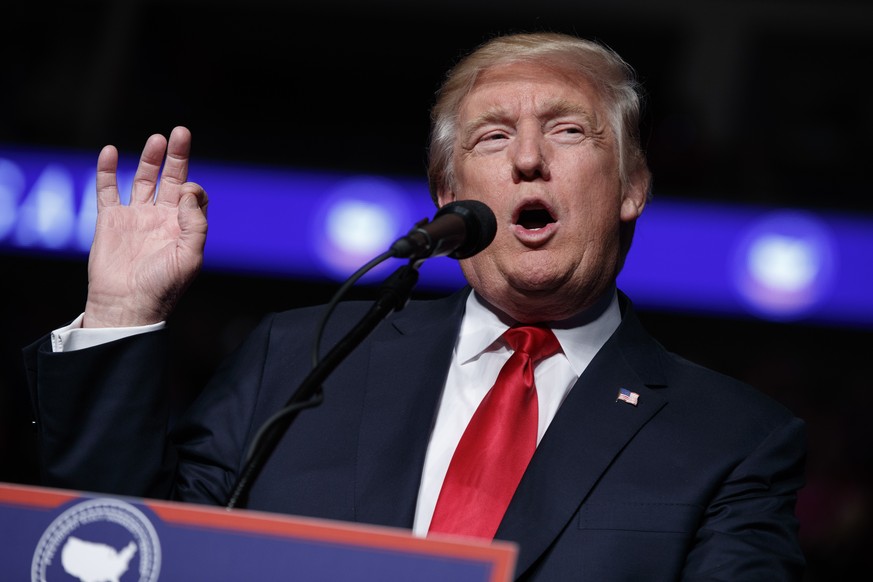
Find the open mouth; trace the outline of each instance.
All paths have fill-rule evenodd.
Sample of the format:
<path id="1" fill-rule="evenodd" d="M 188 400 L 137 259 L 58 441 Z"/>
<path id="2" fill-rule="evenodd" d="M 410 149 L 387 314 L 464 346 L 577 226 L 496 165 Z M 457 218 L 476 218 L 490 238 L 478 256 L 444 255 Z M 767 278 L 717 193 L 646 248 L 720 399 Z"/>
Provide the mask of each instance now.
<path id="1" fill-rule="evenodd" d="M 546 208 L 540 207 L 532 207 L 521 210 L 516 221 L 517 224 L 528 230 L 537 230 L 543 228 L 549 224 L 556 222 L 555 218 L 551 214 Z"/>

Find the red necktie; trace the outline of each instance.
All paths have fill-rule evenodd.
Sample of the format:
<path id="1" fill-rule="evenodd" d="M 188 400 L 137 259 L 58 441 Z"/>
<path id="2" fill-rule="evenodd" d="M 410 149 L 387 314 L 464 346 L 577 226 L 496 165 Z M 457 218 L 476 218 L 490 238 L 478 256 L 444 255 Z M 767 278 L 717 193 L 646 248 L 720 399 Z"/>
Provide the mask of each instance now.
<path id="1" fill-rule="evenodd" d="M 429 532 L 451 533 L 492 539 L 536 447 L 538 419 L 538 405 L 533 371 L 535 363 L 560 351 L 560 345 L 549 328 L 522 326 L 508 329 L 502 336 L 514 352 L 501 370 L 494 385 L 478 407 L 460 440 L 451 461 L 437 501 Z"/>

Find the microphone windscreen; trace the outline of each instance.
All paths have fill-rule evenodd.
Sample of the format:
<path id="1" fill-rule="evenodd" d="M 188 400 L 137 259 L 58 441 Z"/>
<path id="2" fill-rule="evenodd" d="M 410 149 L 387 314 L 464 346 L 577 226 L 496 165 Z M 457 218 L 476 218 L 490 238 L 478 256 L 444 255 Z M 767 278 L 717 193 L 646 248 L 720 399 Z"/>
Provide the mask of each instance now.
<path id="1" fill-rule="evenodd" d="M 471 257 L 485 249 L 495 238 L 497 229 L 496 218 L 492 210 L 484 203 L 474 200 L 461 200 L 448 203 L 439 209 L 434 219 L 449 213 L 456 214 L 463 219 L 466 230 L 466 236 L 463 243 L 448 256 L 457 259 L 462 259 Z"/>

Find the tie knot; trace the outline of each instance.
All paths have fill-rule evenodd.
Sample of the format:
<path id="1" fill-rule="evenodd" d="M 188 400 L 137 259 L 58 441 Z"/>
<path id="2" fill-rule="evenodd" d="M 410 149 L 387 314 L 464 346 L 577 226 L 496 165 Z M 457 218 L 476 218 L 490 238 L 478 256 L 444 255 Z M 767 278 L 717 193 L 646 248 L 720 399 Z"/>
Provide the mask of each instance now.
<path id="1" fill-rule="evenodd" d="M 509 329 L 502 335 L 513 351 L 526 353 L 535 362 L 555 354 L 561 351 L 560 344 L 551 329 L 538 326 L 517 326 Z"/>

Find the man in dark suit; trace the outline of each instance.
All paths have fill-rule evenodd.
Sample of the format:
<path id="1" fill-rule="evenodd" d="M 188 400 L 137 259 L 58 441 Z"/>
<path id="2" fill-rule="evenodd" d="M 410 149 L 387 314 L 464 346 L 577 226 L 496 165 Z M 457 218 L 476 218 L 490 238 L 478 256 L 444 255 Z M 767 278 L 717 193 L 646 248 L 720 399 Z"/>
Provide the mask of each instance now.
<path id="1" fill-rule="evenodd" d="M 247 508 L 407 528 L 419 535 L 468 535 L 517 542 L 517 578 L 527 580 L 798 580 L 804 567 L 793 508 L 804 470 L 803 422 L 753 388 L 670 354 L 643 330 L 629 299 L 614 286 L 638 220 L 649 198 L 650 176 L 638 139 L 639 99 L 632 71 L 615 53 L 595 43 L 554 33 L 495 37 L 450 71 L 433 112 L 429 178 L 436 205 L 474 199 L 488 204 L 497 218 L 496 238 L 486 249 L 460 263 L 470 286 L 442 300 L 414 301 L 382 323 L 324 382 L 325 402 L 300 414 L 267 460 L 246 498 Z M 144 149 L 129 206 L 120 205 L 115 178 L 117 151 L 108 145 L 98 159 L 98 224 L 89 264 L 89 290 L 85 311 L 77 320 L 26 350 L 46 485 L 217 504 L 227 502 L 258 429 L 281 407 L 310 370 L 310 344 L 324 311 L 313 307 L 268 316 L 219 371 L 166 439 L 169 403 L 164 392 L 163 323 L 200 267 L 206 234 L 206 193 L 186 178 L 191 134 L 177 127 L 168 139 L 152 135 Z M 525 369 L 535 403 L 530 436 L 523 435 L 522 421 L 498 420 L 498 430 L 515 439 L 494 466 L 503 472 L 518 448 L 536 448 L 517 476 L 487 474 L 485 454 L 464 465 L 461 452 L 514 352 L 532 353 Z M 369 307 L 362 301 L 339 305 L 323 339 L 333 344 Z M 545 329 L 551 350 L 534 358 L 532 348 L 516 346 L 507 329 Z M 511 494 L 488 518 L 495 481 Z M 445 499 L 470 493 L 478 501 L 445 510 Z M 447 492 L 459 479 L 468 493 Z"/>

